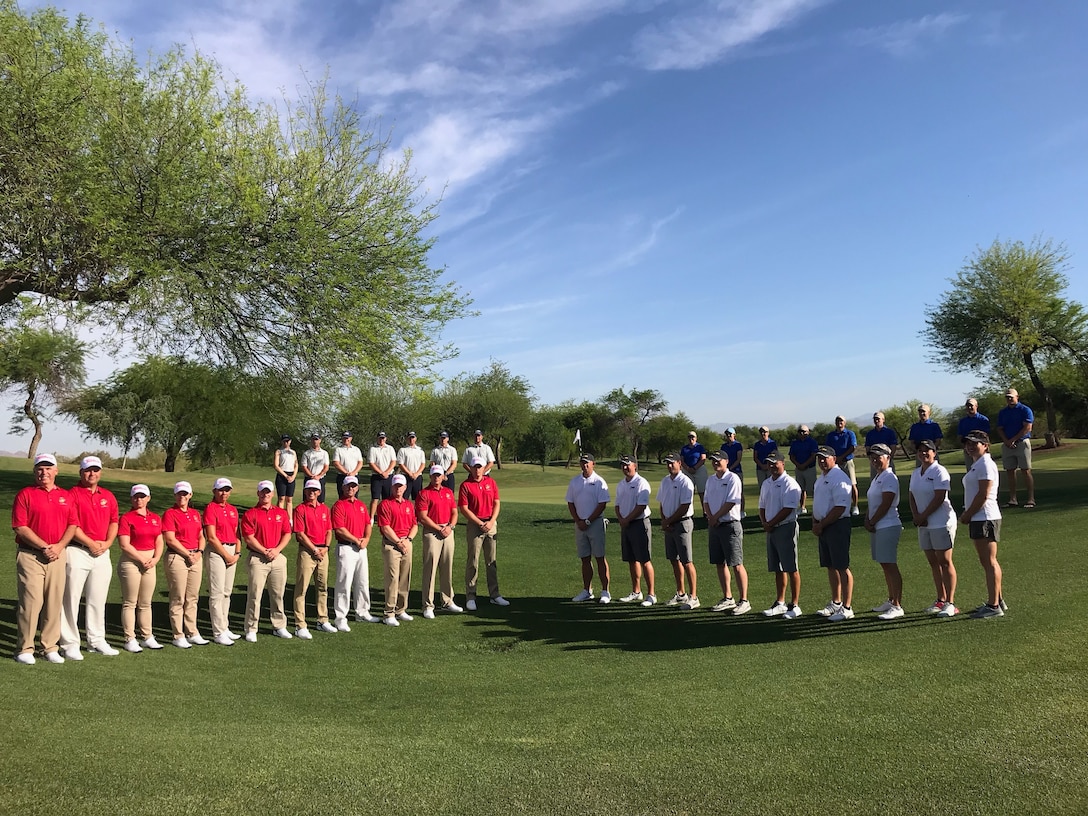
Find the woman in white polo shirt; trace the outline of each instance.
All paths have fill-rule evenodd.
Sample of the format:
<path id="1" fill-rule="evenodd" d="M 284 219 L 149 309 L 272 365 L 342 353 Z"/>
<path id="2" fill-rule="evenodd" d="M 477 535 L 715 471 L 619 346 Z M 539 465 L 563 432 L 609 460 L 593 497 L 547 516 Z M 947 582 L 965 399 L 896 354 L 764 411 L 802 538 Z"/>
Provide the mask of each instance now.
<path id="1" fill-rule="evenodd" d="M 973 458 L 973 464 L 963 478 L 965 509 L 959 520 L 961 524 L 969 525 L 969 533 L 985 573 L 988 593 L 987 601 L 972 612 L 972 618 L 1002 617 L 1007 609 L 1002 594 L 1002 570 L 997 558 L 997 544 L 1000 538 L 1001 514 L 997 499 L 999 483 L 999 472 L 996 464 L 989 455 L 989 437 L 984 431 L 973 431 L 966 435 L 964 450 Z"/>
<path id="2" fill-rule="evenodd" d="M 902 530 L 902 523 L 899 517 L 898 508 L 900 494 L 898 478 L 890 466 L 891 449 L 886 444 L 879 443 L 870 447 L 868 454 L 871 466 L 875 473 L 867 492 L 868 508 L 864 525 L 870 536 L 872 558 L 882 566 L 888 591 L 888 600 L 873 609 L 881 620 L 892 620 L 903 616 L 902 600 L 903 580 L 897 562 L 897 549 Z"/>
<path id="3" fill-rule="evenodd" d="M 953 617 L 958 611 L 954 603 L 957 579 L 953 556 L 957 520 L 949 498 L 950 476 L 946 468 L 936 461 L 936 443 L 931 440 L 921 440 L 917 446 L 918 467 L 912 472 L 909 489 L 909 498 L 913 522 L 917 528 L 919 544 L 930 565 L 936 592 L 936 600 L 925 612 L 942 617 Z"/>

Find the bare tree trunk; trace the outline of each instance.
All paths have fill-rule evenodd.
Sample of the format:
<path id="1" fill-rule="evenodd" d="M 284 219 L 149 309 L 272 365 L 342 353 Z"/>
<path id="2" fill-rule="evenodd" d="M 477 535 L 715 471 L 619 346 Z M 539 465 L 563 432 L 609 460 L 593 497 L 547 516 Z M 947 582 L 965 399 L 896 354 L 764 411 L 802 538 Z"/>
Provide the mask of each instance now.
<path id="1" fill-rule="evenodd" d="M 1061 440 L 1055 410 L 1052 399 L 1048 390 L 1043 383 L 1034 364 L 1031 354 L 1026 352 L 1023 356 L 1025 365 L 1028 370 L 1029 377 L 1038 394 L 1043 400 L 1049 430 L 1053 437 L 1055 447 L 1060 446 Z"/>
<path id="2" fill-rule="evenodd" d="M 496 459 L 496 466 L 500 471 L 502 468 L 502 457 L 501 453 L 503 440 L 501 436 L 499 436 L 496 443 L 495 453 Z"/>
<path id="3" fill-rule="evenodd" d="M 29 446 L 27 458 L 31 460 L 35 458 L 38 446 L 42 437 L 41 423 L 36 411 L 34 409 L 34 399 L 36 392 L 32 387 L 28 392 L 28 397 L 23 406 L 23 412 L 30 421 L 34 429 L 34 433 Z"/>

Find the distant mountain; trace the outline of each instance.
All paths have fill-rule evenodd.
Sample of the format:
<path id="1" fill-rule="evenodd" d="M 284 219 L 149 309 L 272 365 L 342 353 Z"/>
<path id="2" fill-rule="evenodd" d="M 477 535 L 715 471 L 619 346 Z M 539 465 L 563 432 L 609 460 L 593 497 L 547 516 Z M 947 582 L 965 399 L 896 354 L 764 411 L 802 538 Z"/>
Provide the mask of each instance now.
<path id="1" fill-rule="evenodd" d="M 25 458 L 28 451 L 24 450 L 15 452 L 11 451 L 6 451 L 0 450 L 0 456 L 10 457 L 17 458 Z"/>

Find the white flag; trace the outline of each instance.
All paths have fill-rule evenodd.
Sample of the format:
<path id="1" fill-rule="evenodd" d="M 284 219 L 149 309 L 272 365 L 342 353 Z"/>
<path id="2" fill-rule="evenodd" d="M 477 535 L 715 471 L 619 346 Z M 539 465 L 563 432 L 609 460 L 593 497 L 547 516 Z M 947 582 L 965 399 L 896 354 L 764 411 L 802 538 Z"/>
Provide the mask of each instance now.
<path id="1" fill-rule="evenodd" d="M 579 445 L 581 444 L 581 439 L 580 430 L 579 428 L 576 432 L 574 439 L 574 444 Z"/>

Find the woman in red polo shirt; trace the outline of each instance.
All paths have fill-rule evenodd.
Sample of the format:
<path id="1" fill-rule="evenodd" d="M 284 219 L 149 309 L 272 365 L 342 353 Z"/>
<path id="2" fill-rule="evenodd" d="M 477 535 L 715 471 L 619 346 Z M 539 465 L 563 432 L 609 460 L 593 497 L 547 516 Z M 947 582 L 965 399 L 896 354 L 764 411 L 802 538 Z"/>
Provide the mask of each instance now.
<path id="1" fill-rule="evenodd" d="M 174 488 L 175 504 L 163 514 L 163 535 L 166 548 L 166 572 L 169 590 L 169 611 L 174 647 L 189 648 L 193 645 L 205 645 L 210 642 L 201 636 L 197 628 L 197 606 L 203 570 L 203 555 L 206 544 L 201 514 L 190 506 L 192 487 L 188 481 L 178 481 Z"/>
<path id="2" fill-rule="evenodd" d="M 118 566 L 118 574 L 122 589 L 122 625 L 125 642 L 123 648 L 130 652 L 141 652 L 142 648 L 157 649 L 163 648 L 153 636 L 151 602 L 156 584 L 156 566 L 163 554 L 164 546 L 161 517 L 147 510 L 151 492 L 146 484 L 136 484 L 130 490 L 132 509 L 121 516 L 117 538 L 122 553 Z M 137 641 L 135 632 L 138 621 L 142 643 Z"/>

